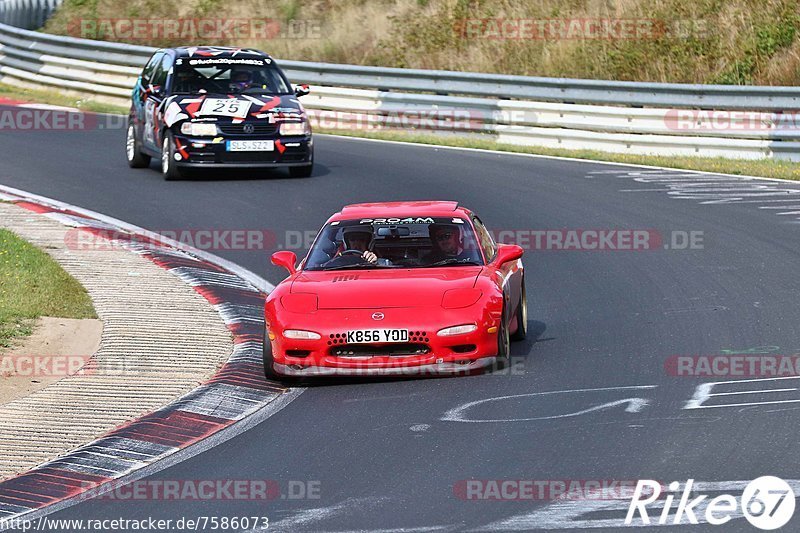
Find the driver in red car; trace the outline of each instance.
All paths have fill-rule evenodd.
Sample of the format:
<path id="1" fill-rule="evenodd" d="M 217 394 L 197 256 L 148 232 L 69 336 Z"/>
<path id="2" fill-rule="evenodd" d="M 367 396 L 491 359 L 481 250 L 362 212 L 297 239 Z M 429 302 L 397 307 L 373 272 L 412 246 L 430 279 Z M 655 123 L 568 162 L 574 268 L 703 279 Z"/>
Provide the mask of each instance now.
<path id="1" fill-rule="evenodd" d="M 377 255 L 369 249 L 374 237 L 372 231 L 371 227 L 366 227 L 352 226 L 343 228 L 343 245 L 328 263 L 336 261 L 348 250 L 353 250 L 362 252 L 360 257 L 365 261 L 372 264 L 377 263 L 378 259 Z"/>

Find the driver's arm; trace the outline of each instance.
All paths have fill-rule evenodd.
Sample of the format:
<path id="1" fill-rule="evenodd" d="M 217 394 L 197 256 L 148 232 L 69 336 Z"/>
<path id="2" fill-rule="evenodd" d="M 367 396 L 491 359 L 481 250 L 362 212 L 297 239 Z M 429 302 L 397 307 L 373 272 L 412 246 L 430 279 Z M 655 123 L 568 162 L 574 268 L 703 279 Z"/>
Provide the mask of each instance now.
<path id="1" fill-rule="evenodd" d="M 363 253 L 361 257 L 366 261 L 373 264 L 377 263 L 378 256 L 373 252 L 368 250 Z"/>

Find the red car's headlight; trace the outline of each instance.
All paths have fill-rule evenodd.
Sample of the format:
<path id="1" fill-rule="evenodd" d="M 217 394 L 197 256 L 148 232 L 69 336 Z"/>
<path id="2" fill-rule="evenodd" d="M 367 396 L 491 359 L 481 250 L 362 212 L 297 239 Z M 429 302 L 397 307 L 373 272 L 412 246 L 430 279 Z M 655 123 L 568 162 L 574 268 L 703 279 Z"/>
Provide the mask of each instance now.
<path id="1" fill-rule="evenodd" d="M 473 332 L 477 330 L 477 325 L 473 324 L 463 324 L 465 325 L 454 326 L 442 329 L 437 332 L 437 335 L 441 337 L 445 337 L 465 334 Z"/>
<path id="2" fill-rule="evenodd" d="M 468 307 L 478 302 L 482 296 L 482 291 L 478 289 L 470 288 L 464 289 L 452 289 L 445 292 L 441 304 L 444 309 L 455 309 Z"/>
<path id="3" fill-rule="evenodd" d="M 302 340 L 317 340 L 321 339 L 321 335 L 315 332 L 303 330 L 294 330 L 288 329 L 283 332 L 284 337 L 291 339 Z"/>
<path id="4" fill-rule="evenodd" d="M 310 313 L 315 312 L 318 308 L 318 300 L 316 294 L 306 293 L 294 293 L 281 297 L 281 305 L 288 311 L 296 313 Z"/>

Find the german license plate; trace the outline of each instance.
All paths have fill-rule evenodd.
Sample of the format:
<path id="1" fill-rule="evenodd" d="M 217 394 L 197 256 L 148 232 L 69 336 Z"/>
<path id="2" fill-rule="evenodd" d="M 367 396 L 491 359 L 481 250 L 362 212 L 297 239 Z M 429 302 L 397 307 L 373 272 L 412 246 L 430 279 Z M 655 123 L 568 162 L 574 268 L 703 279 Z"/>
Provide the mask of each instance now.
<path id="1" fill-rule="evenodd" d="M 226 145 L 227 151 L 236 152 L 272 151 L 274 151 L 274 140 L 229 140 Z"/>
<path id="2" fill-rule="evenodd" d="M 408 330 L 400 329 L 368 329 L 366 330 L 358 330 L 348 331 L 346 335 L 347 343 L 349 344 L 389 342 L 408 342 L 409 338 Z"/>

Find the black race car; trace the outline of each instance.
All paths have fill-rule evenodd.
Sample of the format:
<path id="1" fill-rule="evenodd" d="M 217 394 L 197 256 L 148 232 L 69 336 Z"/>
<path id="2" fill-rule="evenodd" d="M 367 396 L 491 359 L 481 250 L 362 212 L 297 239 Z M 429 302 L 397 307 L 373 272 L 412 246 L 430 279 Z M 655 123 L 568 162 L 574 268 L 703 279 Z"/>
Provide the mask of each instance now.
<path id="1" fill-rule="evenodd" d="M 147 167 L 152 157 L 159 158 L 163 175 L 168 180 L 180 178 L 182 170 L 189 168 L 268 168 L 287 167 L 292 177 L 309 177 L 313 169 L 313 145 L 311 128 L 306 113 L 297 98 L 308 93 L 308 86 L 302 85 L 294 89 L 271 57 L 257 50 L 217 47 L 183 47 L 157 50 L 144 68 L 132 93 L 132 103 L 127 131 L 126 149 L 129 166 L 136 168 Z"/>

